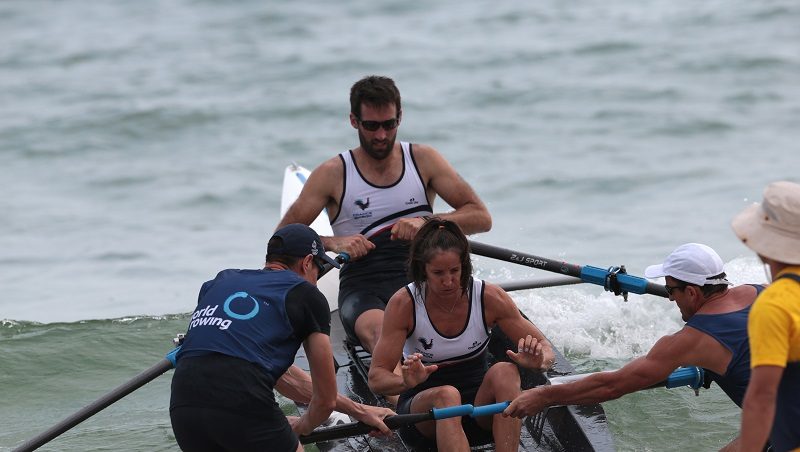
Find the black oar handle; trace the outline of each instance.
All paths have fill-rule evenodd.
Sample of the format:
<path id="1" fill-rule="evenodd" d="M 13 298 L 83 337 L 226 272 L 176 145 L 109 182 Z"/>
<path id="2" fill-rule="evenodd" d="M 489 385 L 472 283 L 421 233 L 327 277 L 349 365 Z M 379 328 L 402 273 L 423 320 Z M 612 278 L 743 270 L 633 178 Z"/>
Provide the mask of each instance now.
<path id="1" fill-rule="evenodd" d="M 475 254 L 547 271 L 580 278 L 582 281 L 603 286 L 608 290 L 613 290 L 609 286 L 609 279 L 612 275 L 621 290 L 639 294 L 646 293 L 669 298 L 664 286 L 650 282 L 642 278 L 622 273 L 618 273 L 592 266 L 582 266 L 561 261 L 557 261 L 533 255 L 473 241 L 470 241 L 471 251 Z"/>
<path id="2" fill-rule="evenodd" d="M 127 382 L 119 386 L 107 394 L 93 402 L 77 412 L 66 418 L 54 426 L 22 444 L 13 450 L 13 452 L 26 452 L 33 451 L 117 401 L 169 370 L 173 368 L 173 363 L 168 356 L 150 368 L 144 371 Z"/>
<path id="3" fill-rule="evenodd" d="M 340 264 L 347 264 L 350 260 L 350 255 L 345 252 L 340 252 L 334 259 Z M 335 267 L 327 262 L 323 262 L 323 269 L 318 276 L 318 279 L 326 274 Z"/>
<path id="4" fill-rule="evenodd" d="M 466 404 L 442 408 L 434 408 L 427 412 L 389 416 L 384 419 L 384 423 L 392 430 L 424 421 L 437 420 L 469 415 L 474 417 L 492 415 L 500 413 L 509 405 L 509 401 L 475 407 L 470 404 Z M 307 444 L 332 440 L 369 433 L 375 428 L 361 422 L 356 422 L 327 428 L 319 429 L 305 436 L 300 436 L 300 443 Z"/>
<path id="5" fill-rule="evenodd" d="M 362 422 L 354 422 L 316 430 L 308 435 L 300 436 L 299 439 L 302 444 L 308 444 L 332 440 L 366 434 L 376 429 L 375 428 Z M 391 429 L 395 429 L 415 423 L 434 419 L 433 412 L 428 412 L 389 416 L 384 419 L 384 423 Z"/>

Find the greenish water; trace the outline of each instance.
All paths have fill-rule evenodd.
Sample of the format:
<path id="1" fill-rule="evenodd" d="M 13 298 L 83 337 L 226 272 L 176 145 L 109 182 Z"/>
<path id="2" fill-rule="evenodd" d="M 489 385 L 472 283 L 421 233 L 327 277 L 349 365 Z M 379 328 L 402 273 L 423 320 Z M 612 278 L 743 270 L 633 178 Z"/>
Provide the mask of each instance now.
<path id="1" fill-rule="evenodd" d="M 4 322 L 0 330 L 0 362 L 4 363 L 0 378 L 4 401 L 0 408 L 4 428 L 0 432 L 0 450 L 8 450 L 37 435 L 157 363 L 172 349 L 171 338 L 188 324 L 188 315 L 44 324 Z M 689 389 L 682 388 L 671 390 L 659 389 L 627 396 L 617 401 L 604 404 L 619 450 L 663 450 L 664 441 L 670 441 L 670 448 L 696 449 L 720 447 L 734 434 L 737 411 L 719 390 L 705 391 L 697 399 Z M 177 450 L 168 415 L 171 370 L 161 376 L 45 445 L 39 450 L 50 451 L 121 450 Z M 569 357 L 581 372 L 619 367 L 624 361 L 588 359 L 580 354 Z M 291 415 L 297 411 L 291 402 L 281 397 L 283 409 Z M 675 430 L 683 431 L 683 435 L 674 435 Z"/>

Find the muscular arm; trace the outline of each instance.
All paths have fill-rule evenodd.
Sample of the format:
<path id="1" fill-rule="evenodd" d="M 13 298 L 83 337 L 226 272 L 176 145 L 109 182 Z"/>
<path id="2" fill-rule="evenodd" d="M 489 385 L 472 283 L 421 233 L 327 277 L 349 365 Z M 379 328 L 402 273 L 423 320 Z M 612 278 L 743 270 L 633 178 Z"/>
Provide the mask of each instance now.
<path id="1" fill-rule="evenodd" d="M 325 333 L 314 332 L 304 341 L 303 346 L 308 359 L 311 371 L 312 385 L 312 392 L 309 407 L 296 425 L 295 430 L 298 434 L 308 434 L 328 418 L 333 410 L 336 402 L 337 389 L 332 356 L 333 356 L 329 338 Z"/>
<path id="2" fill-rule="evenodd" d="M 399 394 L 408 388 L 405 384 L 402 376 L 395 374 L 393 371 L 402 357 L 403 344 L 410 329 L 412 313 L 413 312 L 412 301 L 406 290 L 402 288 L 392 296 L 387 305 L 384 316 L 381 335 L 372 355 L 372 361 L 370 366 L 368 382 L 370 388 L 373 392 L 384 395 L 394 395 Z"/>
<path id="3" fill-rule="evenodd" d="M 288 224 L 297 223 L 309 225 L 319 216 L 323 209 L 327 208 L 331 217 L 338 213 L 338 203 L 342 188 L 343 173 L 344 169 L 341 161 L 338 156 L 328 160 L 312 171 L 296 201 L 291 205 L 277 226 L 276 230 Z M 352 236 L 341 237 L 331 236 L 322 236 L 321 239 L 326 250 L 336 252 L 347 252 L 353 260 L 364 256 L 376 246 L 361 234 Z"/>
<path id="4" fill-rule="evenodd" d="M 290 223 L 299 223 L 310 225 L 314 220 L 329 204 L 333 198 L 334 188 L 341 185 L 342 169 L 338 156 L 328 160 L 312 171 L 296 201 L 291 205 L 277 226 L 276 230 Z"/>
<path id="5" fill-rule="evenodd" d="M 274 388 L 283 395 L 296 402 L 307 404 L 311 401 L 313 391 L 311 376 L 298 366 L 293 365 L 281 376 Z M 337 392 L 335 410 L 349 415 L 355 419 L 377 428 L 384 432 L 388 432 L 388 427 L 381 421 L 384 417 L 395 414 L 392 410 L 386 408 L 370 406 L 356 402 Z"/>
<path id="6" fill-rule="evenodd" d="M 451 212 L 437 215 L 445 219 L 453 221 L 459 225 L 465 234 L 473 234 L 490 230 L 492 225 L 492 219 L 485 205 L 472 188 L 456 171 L 444 157 L 434 149 L 425 145 L 415 145 L 414 154 L 423 175 L 428 181 L 428 188 L 433 190 L 434 195 L 438 194 L 447 204 L 455 209 Z"/>
<path id="7" fill-rule="evenodd" d="M 525 391 L 513 401 L 511 405 L 504 413 L 516 417 L 535 414 L 549 406 L 599 403 L 618 398 L 626 394 L 646 388 L 662 381 L 675 369 L 682 365 L 703 365 L 696 358 L 696 334 L 701 334 L 690 328 L 685 328 L 677 333 L 660 338 L 647 355 L 633 361 L 616 371 L 597 373 L 573 383 L 549 386 L 541 386 Z"/>
<path id="8" fill-rule="evenodd" d="M 513 300 L 501 287 L 485 282 L 484 298 L 487 314 L 487 320 L 491 326 L 496 323 L 508 337 L 517 342 L 524 341 L 527 336 L 532 336 L 541 347 L 541 353 L 533 364 L 535 368 L 546 370 L 554 365 L 555 357 L 552 345 L 538 328 L 530 321 L 524 318 Z M 513 357 L 513 352 L 509 356 Z"/>
<path id="9" fill-rule="evenodd" d="M 743 403 L 743 409 L 741 421 L 741 450 L 745 451 L 754 450 L 762 450 L 769 436 L 774 418 L 777 392 L 784 371 L 784 367 L 765 365 L 753 368 Z"/>

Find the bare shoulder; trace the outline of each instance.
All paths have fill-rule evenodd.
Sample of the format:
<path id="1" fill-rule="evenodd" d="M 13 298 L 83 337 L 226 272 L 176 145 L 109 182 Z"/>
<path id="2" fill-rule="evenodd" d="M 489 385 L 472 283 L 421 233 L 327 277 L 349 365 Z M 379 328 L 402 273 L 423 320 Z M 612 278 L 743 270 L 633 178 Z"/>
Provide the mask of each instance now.
<path id="1" fill-rule="evenodd" d="M 430 145 L 424 144 L 412 143 L 412 153 L 417 165 L 426 168 L 432 165 L 447 164 L 447 162 L 440 152 Z"/>
<path id="2" fill-rule="evenodd" d="M 405 310 L 409 310 L 412 308 L 413 302 L 411 295 L 408 292 L 407 288 L 404 286 L 399 289 L 392 295 L 387 304 L 387 311 L 391 308 L 395 312 L 399 312 Z"/>
<path id="3" fill-rule="evenodd" d="M 497 285 L 484 281 L 484 304 L 487 316 L 487 320 L 508 317 L 514 317 L 519 315 L 519 310 L 516 304 L 507 292 Z"/>
<path id="4" fill-rule="evenodd" d="M 318 165 L 311 173 L 304 187 L 304 192 L 301 196 L 315 193 L 319 196 L 324 196 L 331 200 L 336 200 L 341 190 L 342 182 L 344 175 L 344 166 L 339 156 L 337 155 Z"/>
<path id="5" fill-rule="evenodd" d="M 712 360 L 708 358 L 714 355 L 712 351 L 722 346 L 710 336 L 696 329 L 686 325 L 682 329 L 672 334 L 664 336 L 658 340 L 648 354 L 649 358 L 654 359 L 668 363 L 673 366 L 684 365 L 695 365 L 705 367 L 711 367 Z"/>
<path id="6" fill-rule="evenodd" d="M 740 305 L 750 305 L 755 301 L 758 296 L 758 291 L 754 285 L 744 284 L 730 289 L 736 296 L 738 300 Z"/>
<path id="7" fill-rule="evenodd" d="M 412 318 L 414 310 L 413 305 L 413 300 L 405 287 L 402 287 L 394 293 L 388 302 L 384 314 L 384 325 L 389 324 L 408 330 L 412 323 Z"/>
<path id="8" fill-rule="evenodd" d="M 344 166 L 342 161 L 338 154 L 337 154 L 317 166 L 311 173 L 311 177 L 316 176 L 320 178 L 341 178 L 344 173 Z"/>

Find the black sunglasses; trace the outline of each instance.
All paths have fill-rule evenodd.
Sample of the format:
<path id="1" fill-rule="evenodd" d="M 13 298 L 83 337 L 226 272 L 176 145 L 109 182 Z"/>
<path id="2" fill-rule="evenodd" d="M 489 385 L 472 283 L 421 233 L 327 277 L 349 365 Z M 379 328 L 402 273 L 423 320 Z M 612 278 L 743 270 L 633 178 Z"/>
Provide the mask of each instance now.
<path id="1" fill-rule="evenodd" d="M 673 291 L 676 290 L 684 290 L 688 285 L 689 284 L 684 284 L 682 285 L 678 285 L 672 286 L 666 285 L 664 286 L 669 297 L 670 296 L 671 296 Z"/>
<path id="2" fill-rule="evenodd" d="M 357 120 L 366 130 L 371 131 L 377 131 L 381 126 L 384 130 L 389 131 L 395 129 L 399 125 L 399 121 L 396 117 L 385 121 L 372 121 L 370 120 L 364 121 L 357 117 Z"/>

